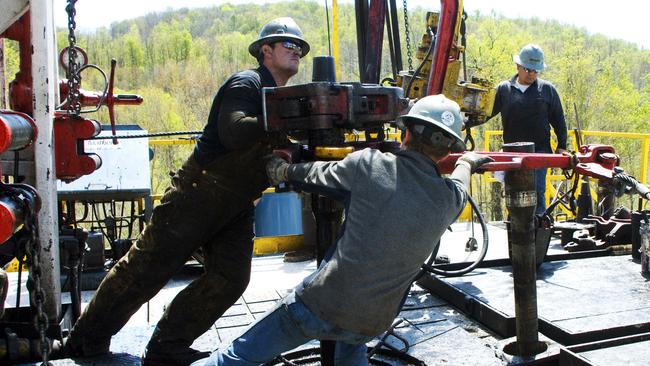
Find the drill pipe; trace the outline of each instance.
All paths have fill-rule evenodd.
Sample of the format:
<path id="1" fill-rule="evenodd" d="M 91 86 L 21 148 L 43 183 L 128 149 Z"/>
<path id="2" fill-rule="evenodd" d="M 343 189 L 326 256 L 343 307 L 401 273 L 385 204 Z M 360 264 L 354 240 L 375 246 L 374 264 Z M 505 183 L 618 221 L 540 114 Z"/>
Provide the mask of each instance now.
<path id="1" fill-rule="evenodd" d="M 534 170 L 514 170 L 506 171 L 505 182 L 506 205 L 510 215 L 510 241 L 512 245 L 511 251 L 515 304 L 517 348 L 520 356 L 531 356 L 540 352 L 543 344 L 539 342 L 536 285 L 535 231 L 534 216 L 536 203 L 535 180 Z M 534 143 L 523 142 L 502 145 L 504 152 L 534 152 Z"/>

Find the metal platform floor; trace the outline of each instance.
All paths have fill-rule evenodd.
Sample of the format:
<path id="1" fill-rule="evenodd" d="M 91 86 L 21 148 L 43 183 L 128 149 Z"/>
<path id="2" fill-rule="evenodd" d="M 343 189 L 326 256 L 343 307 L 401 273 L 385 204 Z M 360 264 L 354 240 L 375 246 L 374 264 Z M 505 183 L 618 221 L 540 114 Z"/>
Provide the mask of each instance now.
<path id="1" fill-rule="evenodd" d="M 484 366 L 517 364 L 500 350 L 514 331 L 514 304 L 511 274 L 508 266 L 477 269 L 469 275 L 442 280 L 448 288 L 463 288 L 456 293 L 457 302 L 444 291 L 436 291 L 435 295 L 417 285 L 413 286 L 403 310 L 396 319 L 395 336 L 386 337 L 386 342 L 397 349 L 407 348 L 401 338 L 408 342 L 408 354 L 431 366 L 468 365 Z M 618 327 L 629 330 L 639 326 L 639 334 L 650 321 L 650 282 L 638 274 L 639 267 L 626 256 L 613 256 L 550 262 L 542 264 L 538 281 L 538 295 L 541 330 L 552 339 L 559 335 L 547 330 L 545 323 L 554 323 L 570 341 L 563 345 L 593 341 L 604 330 L 617 337 L 633 334 L 627 331 L 618 334 Z M 284 263 L 280 255 L 254 258 L 250 286 L 243 295 L 209 331 L 194 342 L 193 348 L 210 351 L 227 344 L 292 288 L 316 268 L 315 262 Z M 134 315 L 126 326 L 112 338 L 111 355 L 99 358 L 54 360 L 51 365 L 81 365 L 85 366 L 140 365 L 140 357 L 157 321 L 169 301 L 201 270 L 200 266 L 188 266 L 184 272 L 170 281 L 164 289 Z M 557 346 L 551 362 L 539 365 L 649 365 L 650 351 L 647 347 L 650 337 L 631 336 L 634 340 L 594 346 Z M 490 248 L 487 258 L 497 262 L 507 257 L 506 233 L 501 225 L 489 226 Z M 564 253 L 558 243 L 551 243 L 549 254 L 560 255 Z M 504 317 L 497 326 L 482 318 L 487 315 Z M 463 230 L 457 227 L 445 240 L 456 241 Z M 389 365 L 407 365 L 407 362 L 382 360 Z M 84 290 L 83 301 L 88 301 L 93 293 Z M 316 347 L 316 341 L 300 348 Z M 478 302 L 489 303 L 491 307 L 479 306 Z M 367 344 L 372 348 L 379 339 Z"/>
<path id="2" fill-rule="evenodd" d="M 642 333 L 650 331 L 650 282 L 640 275 L 640 265 L 632 261 L 631 256 L 607 256 L 546 262 L 538 269 L 537 290 L 537 300 L 540 332 L 563 345 L 571 345 Z M 435 278 L 431 288 L 453 304 L 476 315 L 478 320 L 488 325 L 504 338 L 514 336 L 515 322 L 512 274 L 509 265 L 487 268 L 480 268 L 465 276 L 457 278 Z"/>
<path id="3" fill-rule="evenodd" d="M 459 365 L 494 366 L 503 365 L 503 361 L 495 356 L 497 341 L 478 325 L 438 298 L 419 288 L 414 286 L 402 312 L 396 320 L 401 322 L 395 329 L 394 333 L 408 341 L 408 354 L 423 361 L 428 365 Z M 241 332 L 249 324 L 260 316 L 280 298 L 284 291 L 269 290 L 247 291 L 233 307 L 205 334 L 195 341 L 193 347 L 202 350 L 212 350 L 227 343 Z M 81 366 L 140 365 L 140 356 L 153 329 L 154 323 L 143 324 L 136 319 L 132 319 L 126 327 L 113 337 L 111 347 L 112 355 L 89 359 L 69 359 L 53 360 L 52 365 Z M 403 349 L 406 345 L 396 337 L 390 335 L 385 341 L 396 348 Z M 318 343 L 312 342 L 300 348 L 316 347 Z M 371 348 L 378 339 L 368 344 Z M 397 362 L 389 364 L 408 364 Z M 37 362 L 29 365 L 39 365 Z"/>
<path id="4" fill-rule="evenodd" d="M 503 361 L 495 355 L 498 340 L 478 324 L 441 299 L 414 285 L 402 311 L 396 319 L 400 324 L 395 327 L 395 334 L 407 340 L 408 354 L 423 361 L 428 365 L 472 365 L 481 366 L 504 365 Z M 254 258 L 250 286 L 239 300 L 219 319 L 211 329 L 195 341 L 192 347 L 205 351 L 211 351 L 235 338 L 252 322 L 258 318 L 288 291 L 316 268 L 315 261 L 296 263 L 284 263 L 281 255 Z M 50 361 L 55 366 L 87 366 L 140 365 L 140 357 L 154 328 L 166 305 L 186 284 L 200 272 L 201 268 L 197 266 L 187 266 L 183 273 L 173 279 L 147 304 L 143 305 L 122 330 L 112 338 L 111 354 L 103 357 L 84 359 L 62 359 Z M 390 336 L 384 341 L 398 349 L 405 349 L 405 344 L 396 337 Z M 92 296 L 92 291 L 84 291 L 81 296 L 85 306 Z M 383 360 L 390 364 L 403 365 L 408 363 Z M 319 343 L 313 342 L 301 348 L 315 347 Z M 380 339 L 376 339 L 368 345 L 373 347 Z M 39 365 L 38 362 L 23 365 Z"/>

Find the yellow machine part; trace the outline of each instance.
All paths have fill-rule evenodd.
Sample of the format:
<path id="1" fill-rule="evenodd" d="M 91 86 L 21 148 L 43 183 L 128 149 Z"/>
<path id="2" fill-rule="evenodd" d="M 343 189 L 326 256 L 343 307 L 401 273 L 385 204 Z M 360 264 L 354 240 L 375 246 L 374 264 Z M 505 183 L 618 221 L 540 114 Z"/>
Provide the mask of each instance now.
<path id="1" fill-rule="evenodd" d="M 492 113 L 496 90 L 491 82 L 481 78 L 473 77 L 471 82 L 458 82 L 461 71 L 462 64 L 460 60 L 456 60 L 448 64 L 442 93 L 449 98 L 457 102 L 468 118 L 478 124 L 484 122 Z M 408 98 L 415 99 L 425 97 L 429 73 L 431 67 L 433 55 L 429 55 L 423 64 L 417 76 L 414 76 L 412 71 L 401 71 L 396 80 L 398 86 L 405 88 L 411 83 L 409 90 L 405 93 Z M 417 59 L 422 62 L 432 42 L 432 37 L 426 32 L 423 35 L 416 54 Z M 454 36 L 455 41 L 451 53 L 455 54 L 459 51 L 464 54 L 464 49 L 458 45 L 460 22 L 460 12 Z M 438 25 L 439 12 L 428 12 L 426 18 L 427 26 L 434 28 Z"/>
<path id="2" fill-rule="evenodd" d="M 288 235 L 286 236 L 260 237 L 254 239 L 254 255 L 261 255 L 272 254 L 290 251 L 294 251 L 302 248 L 304 244 L 304 235 Z"/>
<path id="3" fill-rule="evenodd" d="M 427 12 L 426 17 L 426 22 L 429 27 L 433 28 L 437 27 L 439 20 L 439 12 Z"/>
<path id="4" fill-rule="evenodd" d="M 424 59 L 431 45 L 432 37 L 428 33 L 424 33 L 418 46 L 415 56 L 419 63 L 423 63 L 416 77 L 414 79 L 413 70 L 404 71 L 400 71 L 397 77 L 396 85 L 404 88 L 411 83 L 411 86 L 405 96 L 411 99 L 418 99 L 424 97 L 426 94 L 427 81 L 432 62 L 432 55 L 429 55 L 425 61 Z M 439 16 L 439 12 L 427 12 L 426 18 L 427 26 L 433 28 L 437 27 Z"/>
<path id="5" fill-rule="evenodd" d="M 18 272 L 19 268 L 19 262 L 17 258 L 15 258 L 4 267 L 5 271 L 10 272 Z M 28 270 L 27 264 L 25 263 L 24 262 L 22 269 L 23 272 Z M 26 261 L 26 257 L 22 260 Z"/>
<path id="6" fill-rule="evenodd" d="M 424 33 L 422 36 L 421 42 L 418 47 L 416 54 L 416 58 L 420 63 L 424 62 L 421 68 L 419 75 L 424 77 L 428 76 L 431 68 L 432 60 L 431 54 L 424 61 L 424 57 L 425 57 L 430 47 L 432 41 L 432 37 L 428 34 Z"/>
<path id="7" fill-rule="evenodd" d="M 354 152 L 354 149 L 351 145 L 346 147 L 315 147 L 315 157 L 321 159 L 342 159 L 346 157 L 350 153 Z"/>
<path id="8" fill-rule="evenodd" d="M 401 71 L 397 76 L 396 85 L 405 89 L 410 81 L 411 85 L 407 93 L 406 89 L 404 95 L 410 99 L 418 99 L 425 96 L 426 90 L 426 78 L 421 78 L 423 77 L 416 78 L 411 82 L 411 80 L 413 77 L 410 72 L 406 71 Z"/>
<path id="9" fill-rule="evenodd" d="M 445 80 L 443 87 L 443 94 L 458 103 L 462 110 L 471 120 L 483 122 L 491 116 L 495 97 L 496 97 L 496 90 L 490 82 L 486 80 L 475 78 L 472 83 L 468 82 L 460 83 L 457 82 L 457 76 L 460 74 L 461 62 L 457 60 L 449 63 L 447 70 L 448 77 Z"/>
<path id="10" fill-rule="evenodd" d="M 471 206 L 468 202 L 462 211 L 457 219 L 457 222 L 468 222 L 472 221 L 473 217 L 472 207 Z"/>

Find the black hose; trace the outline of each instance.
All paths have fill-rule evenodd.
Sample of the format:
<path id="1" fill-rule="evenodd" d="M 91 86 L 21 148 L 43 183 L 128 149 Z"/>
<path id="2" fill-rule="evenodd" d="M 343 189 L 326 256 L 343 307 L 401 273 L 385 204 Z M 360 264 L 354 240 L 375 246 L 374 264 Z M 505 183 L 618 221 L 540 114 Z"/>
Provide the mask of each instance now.
<path id="1" fill-rule="evenodd" d="M 409 96 L 410 89 L 413 82 L 418 76 L 422 68 L 431 54 L 435 45 L 436 39 L 437 41 L 437 37 L 429 28 L 431 35 L 432 33 L 432 40 L 429 48 L 427 52 L 423 58 L 421 63 L 418 66 L 414 72 L 409 82 L 404 90 L 404 96 L 408 98 Z"/>
<path id="2" fill-rule="evenodd" d="M 483 245 L 477 259 L 466 267 L 456 270 L 444 270 L 433 263 L 436 257 L 439 248 L 440 242 L 437 245 L 427 262 L 423 264 L 422 269 L 416 278 L 419 278 L 424 272 L 428 272 L 445 277 L 457 277 L 469 273 L 481 263 L 485 257 L 488 249 L 489 238 L 488 237 L 488 229 L 483 216 L 481 213 L 472 197 L 468 194 L 468 200 L 473 212 L 475 212 L 479 223 L 480 223 L 483 233 Z"/>

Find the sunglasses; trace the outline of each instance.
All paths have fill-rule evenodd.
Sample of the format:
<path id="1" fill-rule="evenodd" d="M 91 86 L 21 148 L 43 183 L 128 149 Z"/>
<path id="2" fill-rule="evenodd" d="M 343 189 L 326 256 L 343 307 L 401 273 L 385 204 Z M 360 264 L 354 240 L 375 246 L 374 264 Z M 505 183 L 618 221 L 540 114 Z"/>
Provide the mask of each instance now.
<path id="1" fill-rule="evenodd" d="M 280 42 L 283 47 L 289 50 L 295 51 L 301 54 L 302 54 L 302 47 L 299 45 L 291 41 L 284 41 Z"/>
<path id="2" fill-rule="evenodd" d="M 538 71 L 534 69 L 530 69 L 522 66 L 522 69 L 528 73 L 533 73 L 537 74 L 538 72 Z"/>

